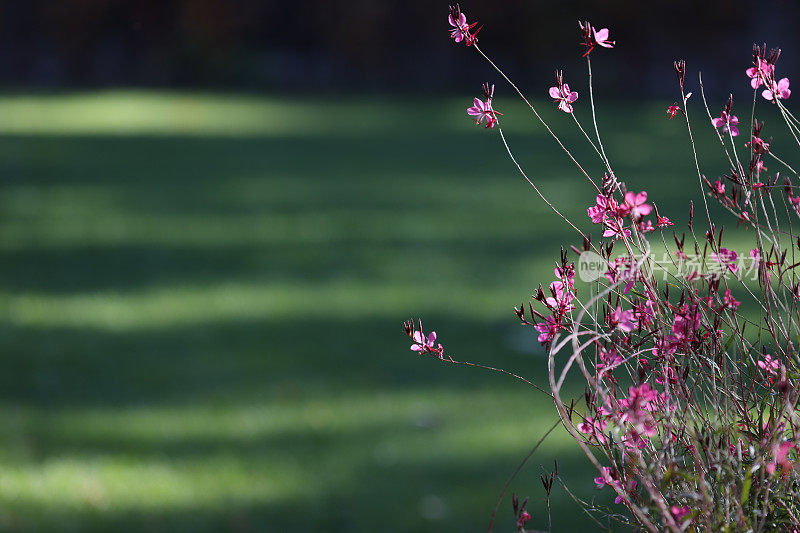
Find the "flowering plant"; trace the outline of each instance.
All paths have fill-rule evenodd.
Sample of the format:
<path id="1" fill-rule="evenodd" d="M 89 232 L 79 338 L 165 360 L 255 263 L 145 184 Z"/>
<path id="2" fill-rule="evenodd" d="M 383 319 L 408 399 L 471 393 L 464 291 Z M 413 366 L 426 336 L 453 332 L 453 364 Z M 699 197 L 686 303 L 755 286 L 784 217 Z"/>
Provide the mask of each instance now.
<path id="1" fill-rule="evenodd" d="M 618 177 L 604 148 L 596 116 L 592 85 L 591 54 L 598 48 L 614 48 L 608 28 L 598 30 L 588 22 L 578 23 L 589 79 L 588 98 L 593 136 L 581 125 L 574 107 L 579 96 L 564 80 L 560 70 L 548 92 L 558 109 L 570 115 L 602 166 L 602 176 L 592 176 L 543 119 L 534 105 L 478 45 L 477 32 L 457 5 L 450 10 L 451 38 L 479 53 L 520 98 L 578 170 L 595 199 L 584 220 L 571 220 L 537 188 L 535 180 L 518 164 L 504 134 L 499 112 L 493 108 L 494 85 L 484 84 L 483 99 L 476 98 L 467 113 L 496 132 L 519 173 L 554 213 L 576 233 L 577 242 L 570 246 L 578 264 L 563 247 L 547 289 L 540 285 L 529 303 L 514 309 L 521 324 L 531 327 L 547 352 L 548 383 L 545 388 L 506 370 L 453 359 L 437 341 L 436 333 L 425 334 L 421 322 L 403 325 L 414 350 L 452 364 L 468 365 L 505 373 L 543 391 L 552 398 L 561 423 L 597 470 L 596 487 L 613 489 L 617 503 L 627 510 L 612 517 L 650 531 L 794 531 L 800 526 L 799 369 L 800 302 L 800 237 L 792 232 L 800 206 L 794 183 L 800 177 L 762 134 L 761 114 L 776 114 L 800 147 L 800 122 L 784 104 L 791 94 L 789 78 L 775 79 L 780 50 L 754 46 L 752 67 L 745 70 L 753 92 L 748 142 L 738 141 L 741 125 L 730 96 L 718 116 L 712 116 L 699 75 L 699 88 L 705 127 L 711 124 L 728 167 L 708 170 L 719 177 L 708 179 L 701 169 L 690 112 L 686 62 L 674 62 L 680 100 L 667 108 L 668 119 L 681 114 L 703 204 L 700 224 L 696 224 L 694 203 L 689 203 L 688 234 L 676 234 L 672 220 L 660 214 L 646 192 L 634 192 Z M 740 253 L 724 246 L 724 225 L 713 222 L 708 200 L 717 202 L 751 237 L 750 250 Z M 562 397 L 566 378 L 577 373 L 587 389 L 579 401 Z M 531 515 L 514 495 L 512 502 L 518 531 L 524 531 Z M 548 498 L 556 473 L 542 479 Z M 651 250 L 660 244 L 666 250 L 660 262 Z M 781 169 L 768 175 L 767 159 Z M 596 224 L 599 237 L 594 240 L 588 228 Z"/>

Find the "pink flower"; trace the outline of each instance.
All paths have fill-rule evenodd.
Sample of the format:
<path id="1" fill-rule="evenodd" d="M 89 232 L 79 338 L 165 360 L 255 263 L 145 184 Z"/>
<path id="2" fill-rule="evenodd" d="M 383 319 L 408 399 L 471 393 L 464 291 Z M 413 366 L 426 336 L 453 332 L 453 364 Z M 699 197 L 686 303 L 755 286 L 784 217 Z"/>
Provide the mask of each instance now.
<path id="1" fill-rule="evenodd" d="M 574 310 L 574 304 L 571 304 L 575 297 L 572 287 L 568 284 L 566 285 L 560 281 L 552 281 L 549 287 L 552 296 L 546 298 L 544 302 L 550 309 L 560 315 Z"/>
<path id="2" fill-rule="evenodd" d="M 662 228 L 670 226 L 673 226 L 674 224 L 669 218 L 665 217 L 658 216 L 657 219 L 657 227 Z"/>
<path id="3" fill-rule="evenodd" d="M 730 289 L 726 289 L 723 300 L 725 307 L 735 309 L 739 307 L 741 302 L 737 301 L 732 295 Z"/>
<path id="4" fill-rule="evenodd" d="M 780 99 L 786 99 L 790 96 L 791 92 L 789 88 L 790 83 L 788 78 L 782 78 L 778 83 L 773 82 L 770 87 L 762 92 L 762 96 L 767 100 Z"/>
<path id="5" fill-rule="evenodd" d="M 749 253 L 751 258 L 756 262 L 760 261 L 761 258 L 760 253 L 758 249 L 751 249 Z"/>
<path id="6" fill-rule="evenodd" d="M 575 272 L 574 263 L 572 263 L 565 267 L 555 266 L 554 273 L 556 277 L 564 282 L 569 288 L 574 288 L 574 284 Z"/>
<path id="7" fill-rule="evenodd" d="M 628 391 L 629 397 L 618 401 L 622 407 L 632 410 L 637 417 L 643 416 L 645 410 L 649 410 L 649 403 L 657 399 L 658 393 L 650 387 L 649 383 L 642 383 L 639 387 L 630 386 Z"/>
<path id="8" fill-rule="evenodd" d="M 780 466 L 783 474 L 787 473 L 793 468 L 794 464 L 788 458 L 788 454 L 792 449 L 796 449 L 796 445 L 790 441 L 786 441 L 772 446 L 773 461 L 766 466 L 767 473 L 772 474 L 776 471 L 776 467 Z"/>
<path id="9" fill-rule="evenodd" d="M 517 528 L 519 529 L 524 528 L 527 522 L 531 520 L 531 516 L 527 511 L 523 510 L 520 514 L 517 523 Z"/>
<path id="10" fill-rule="evenodd" d="M 579 21 L 579 28 L 580 28 L 583 41 L 583 45 L 587 47 L 587 51 L 583 55 L 585 58 L 594 48 L 597 45 L 607 48 L 613 48 L 615 43 L 615 42 L 608 39 L 609 35 L 609 31 L 607 28 L 603 28 L 598 31 L 587 21 L 583 23 Z"/>
<path id="11" fill-rule="evenodd" d="M 790 203 L 796 211 L 800 214 L 800 196 L 791 196 L 791 194 L 788 198 L 790 202 Z"/>
<path id="12" fill-rule="evenodd" d="M 488 82 L 483 86 L 485 101 L 475 98 L 473 106 L 467 109 L 467 113 L 472 116 L 476 117 L 476 125 L 480 125 L 485 119 L 487 128 L 493 129 L 497 122 L 497 116 L 503 114 L 492 108 L 492 101 L 494 89 L 494 85 L 489 86 Z"/>
<path id="13" fill-rule="evenodd" d="M 643 191 L 638 194 L 631 192 L 627 192 L 624 198 L 625 206 L 628 208 L 633 220 L 637 221 L 643 217 L 650 214 L 652 210 L 652 206 L 646 203 L 647 199 L 647 191 Z"/>
<path id="14" fill-rule="evenodd" d="M 606 442 L 606 438 L 603 432 L 608 424 L 604 420 L 587 417 L 582 423 L 578 424 L 577 429 L 581 432 L 589 435 L 590 440 L 603 444 Z"/>
<path id="15" fill-rule="evenodd" d="M 433 352 L 441 357 L 443 352 L 443 348 L 441 344 L 435 345 L 437 334 L 432 331 L 428 336 L 426 340 L 422 331 L 417 330 L 413 332 L 413 337 L 414 344 L 409 348 L 412 350 L 420 353 Z"/>
<path id="16" fill-rule="evenodd" d="M 764 356 L 764 358 L 757 361 L 758 368 L 759 367 L 770 375 L 777 375 L 777 372 L 780 368 L 780 361 L 768 354 Z"/>
<path id="17" fill-rule="evenodd" d="M 630 495 L 636 489 L 637 483 L 636 479 L 628 482 L 623 490 Z M 624 500 L 622 496 L 619 495 L 615 498 L 614 503 L 617 504 L 623 503 Z M 620 482 L 616 480 L 616 485 L 621 488 L 622 486 Z"/>
<path id="18" fill-rule="evenodd" d="M 616 350 L 613 347 L 609 350 L 602 349 L 600 353 L 600 362 L 597 363 L 596 367 L 598 370 L 607 369 L 611 369 L 621 364 L 624 360 L 622 356 L 618 354 Z"/>
<path id="19" fill-rule="evenodd" d="M 454 9 L 451 5 L 451 12 L 448 18 L 449 24 L 454 28 L 450 30 L 452 40 L 453 39 L 456 43 L 460 43 L 469 32 L 469 28 L 465 14 L 461 12 L 457 5 Z"/>
<path id="20" fill-rule="evenodd" d="M 572 103 L 578 99 L 578 93 L 570 90 L 569 85 L 563 82 L 563 76 L 561 72 L 557 72 L 556 77 L 557 85 L 550 88 L 549 90 L 549 94 L 554 100 L 554 102 L 558 102 L 557 108 L 567 113 L 572 113 L 573 111 Z"/>
<path id="21" fill-rule="evenodd" d="M 559 329 L 559 325 L 553 316 L 547 316 L 544 322 L 535 324 L 535 329 L 541 333 L 538 337 L 538 341 L 543 344 L 550 343 Z"/>
<path id="22" fill-rule="evenodd" d="M 611 220 L 607 219 L 604 223 L 605 229 L 602 237 L 613 237 L 616 239 L 624 237 L 631 237 L 631 229 L 623 229 L 621 222 L 618 220 Z"/>
<path id="23" fill-rule="evenodd" d="M 608 40 L 609 35 L 609 31 L 607 28 L 603 28 L 597 31 L 592 27 L 593 36 L 595 41 L 597 45 L 608 48 L 613 48 L 615 43 L 616 42 Z"/>
<path id="24" fill-rule="evenodd" d="M 711 254 L 711 258 L 721 264 L 728 270 L 735 274 L 738 270 L 738 266 L 736 263 L 738 256 L 737 252 L 724 248 L 720 248 L 718 252 L 714 252 Z"/>
<path id="25" fill-rule="evenodd" d="M 712 190 L 715 194 L 720 195 L 724 195 L 725 193 L 725 185 L 721 180 L 717 180 L 713 185 Z"/>
<path id="26" fill-rule="evenodd" d="M 681 111 L 681 108 L 676 104 L 667 107 L 666 113 L 669 115 L 668 119 L 672 119 L 677 113 Z"/>
<path id="27" fill-rule="evenodd" d="M 689 506 L 685 506 L 679 507 L 674 505 L 670 507 L 670 511 L 676 521 L 681 522 L 692 512 Z"/>
<path id="28" fill-rule="evenodd" d="M 767 80 L 771 79 L 774 74 L 774 65 L 759 57 L 756 57 L 755 62 L 756 67 L 752 67 L 746 70 L 746 74 L 751 80 L 751 87 L 756 90 L 762 83 L 767 84 Z"/>
<path id="29" fill-rule="evenodd" d="M 769 152 L 769 143 L 763 140 L 760 136 L 761 130 L 763 126 L 763 122 L 761 123 L 756 123 L 753 128 L 753 131 L 751 137 L 751 141 L 745 145 L 747 146 L 751 146 L 756 153 L 760 154 L 764 154 Z"/>
<path id="30" fill-rule="evenodd" d="M 598 489 L 600 489 L 606 485 L 610 485 L 613 480 L 611 473 L 611 469 L 608 467 L 602 467 L 601 474 L 600 476 L 594 478 L 594 481 Z"/>
<path id="31" fill-rule="evenodd" d="M 622 331 L 627 332 L 633 331 L 636 327 L 634 321 L 633 312 L 630 310 L 623 310 L 619 306 L 609 315 L 608 320 L 612 327 L 616 327 Z"/>
<path id="32" fill-rule="evenodd" d="M 736 125 L 739 121 L 737 116 L 729 114 L 727 110 L 723 110 L 720 117 L 712 119 L 712 124 L 717 128 L 722 128 L 722 133 L 724 134 L 730 132 L 731 136 L 739 136 L 739 131 Z"/>
<path id="33" fill-rule="evenodd" d="M 468 25 L 466 21 L 466 17 L 460 10 L 458 4 L 455 6 L 450 6 L 450 13 L 448 17 L 448 21 L 452 28 L 450 31 L 451 38 L 457 43 L 464 41 L 467 46 L 474 44 L 477 40 L 477 35 L 481 28 L 480 28 L 470 35 L 470 31 L 478 22 Z"/>
<path id="34" fill-rule="evenodd" d="M 587 214 L 595 224 L 602 223 L 608 213 L 615 213 L 618 208 L 617 202 L 611 197 L 607 197 L 599 193 L 596 198 L 596 205 L 587 209 Z"/>

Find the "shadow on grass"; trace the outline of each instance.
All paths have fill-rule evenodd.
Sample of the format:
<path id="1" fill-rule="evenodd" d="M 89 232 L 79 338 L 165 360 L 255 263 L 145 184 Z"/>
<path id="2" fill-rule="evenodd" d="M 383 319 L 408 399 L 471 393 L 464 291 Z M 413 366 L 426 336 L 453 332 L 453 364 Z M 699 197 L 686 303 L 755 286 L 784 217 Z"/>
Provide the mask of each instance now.
<path id="1" fill-rule="evenodd" d="M 511 471 L 552 421 L 553 408 L 540 394 L 506 378 L 413 355 L 400 323 L 419 312 L 457 358 L 490 363 L 545 382 L 533 332 L 520 353 L 511 307 L 550 277 L 558 246 L 568 236 L 515 173 L 496 139 L 482 131 L 429 131 L 418 127 L 361 136 L 255 137 L 0 135 L 0 302 L 9 310 L 0 314 L 0 429 L 0 463 L 0 529 L 12 531 L 376 531 L 474 531 L 487 522 L 496 496 Z M 637 190 L 647 188 L 663 213 L 680 222 L 684 187 L 697 185 L 690 161 L 674 157 L 686 145 L 677 133 L 658 133 L 658 149 L 630 136 L 612 136 L 606 150 L 626 154 L 616 171 Z M 539 184 L 573 216 L 583 217 L 593 195 L 580 185 L 567 159 L 538 133 L 511 136 L 510 141 Z M 564 440 L 543 448 L 513 486 L 518 493 L 532 495 L 533 528 L 547 527 L 537 468 L 559 458 L 559 470 L 580 496 L 609 502 L 611 494 L 594 492 L 587 463 Z M 301 301 L 242 311 L 226 317 L 205 294 L 225 290 L 228 282 L 248 288 L 298 286 Z M 554 531 L 591 530 L 592 526 L 559 490 L 553 503 Z M 602 171 L 590 152 L 578 147 L 574 153 L 595 174 Z M 354 289 L 331 297 L 324 289 L 342 280 L 355 281 Z M 619 113 L 617 121 L 638 131 L 636 110 Z M 402 295 L 410 286 L 435 293 L 437 301 Z M 497 530 L 511 530 L 510 504 L 504 505 Z M 388 304 L 369 288 L 388 288 L 400 294 Z M 637 176 L 633 155 L 649 159 L 647 174 Z M 145 306 L 137 302 L 151 291 L 165 293 Z M 100 320 L 116 314 L 134 317 L 128 321 Z M 95 315 L 75 317 L 85 303 Z M 464 296 L 470 285 L 484 292 Z"/>

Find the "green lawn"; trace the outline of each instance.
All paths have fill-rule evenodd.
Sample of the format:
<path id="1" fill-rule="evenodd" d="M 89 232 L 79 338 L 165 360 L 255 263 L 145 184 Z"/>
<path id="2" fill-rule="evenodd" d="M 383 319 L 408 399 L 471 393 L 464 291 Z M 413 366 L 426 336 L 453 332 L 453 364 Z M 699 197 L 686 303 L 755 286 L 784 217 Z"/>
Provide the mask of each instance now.
<path id="1" fill-rule="evenodd" d="M 505 478 L 556 418 L 548 398 L 507 378 L 415 356 L 401 330 L 402 320 L 421 315 L 455 357 L 505 367 L 544 384 L 544 358 L 533 333 L 518 326 L 512 311 L 541 282 L 549 282 L 560 242 L 577 243 L 515 173 L 495 133 L 473 127 L 464 111 L 472 99 L 404 100 L 307 100 L 192 94 L 110 93 L 0 98 L 0 495 L 0 529 L 7 531 L 476 531 L 484 528 Z M 688 195 L 698 200 L 696 178 L 681 123 L 664 119 L 666 103 L 612 108 L 598 118 L 609 129 L 604 146 L 631 189 L 647 189 L 662 213 L 685 225 Z M 525 111 L 499 94 L 494 103 L 506 114 L 509 139 L 533 177 L 553 201 L 595 233 L 584 213 L 594 196 Z M 531 496 L 532 527 L 547 528 L 539 474 L 557 458 L 562 475 L 576 495 L 609 504 L 612 491 L 595 492 L 587 462 L 564 433 L 555 433 L 540 449 L 512 486 L 519 494 Z M 556 531 L 576 531 L 590 523 L 558 488 L 554 491 L 553 526 Z M 540 105 L 595 176 L 601 171 L 563 114 L 557 116 L 545 99 Z M 510 502 L 501 507 L 498 530 L 512 530 Z M 726 171 L 710 164 L 709 177 Z"/>

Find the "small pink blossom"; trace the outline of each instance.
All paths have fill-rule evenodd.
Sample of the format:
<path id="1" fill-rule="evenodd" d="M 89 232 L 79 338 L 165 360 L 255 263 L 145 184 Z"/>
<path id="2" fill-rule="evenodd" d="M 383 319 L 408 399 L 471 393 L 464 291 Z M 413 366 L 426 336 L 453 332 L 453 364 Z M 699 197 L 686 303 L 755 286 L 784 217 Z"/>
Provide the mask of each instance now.
<path id="1" fill-rule="evenodd" d="M 737 116 L 729 114 L 729 111 L 723 110 L 720 117 L 711 119 L 715 128 L 722 128 L 722 133 L 724 134 L 729 132 L 734 137 L 739 135 L 739 131 L 736 126 L 739 121 Z"/>
<path id="2" fill-rule="evenodd" d="M 545 344 L 552 341 L 552 340 L 559 329 L 559 325 L 553 316 L 547 316 L 544 323 L 536 323 L 534 326 L 536 330 L 540 332 L 538 339 L 539 343 Z"/>
<path id="3" fill-rule="evenodd" d="M 791 193 L 788 197 L 788 199 L 790 203 L 797 213 L 800 214 L 800 196 L 792 196 Z"/>
<path id="4" fill-rule="evenodd" d="M 627 483 L 625 488 L 623 489 L 621 484 L 618 480 L 614 483 L 619 487 L 630 496 L 637 487 L 637 480 L 632 480 Z M 624 498 L 618 494 L 614 501 L 615 504 L 619 504 L 624 502 Z"/>
<path id="5" fill-rule="evenodd" d="M 718 252 L 713 252 L 711 255 L 711 259 L 719 263 L 732 273 L 736 273 L 739 267 L 736 263 L 738 256 L 737 252 L 724 248 L 720 248 Z"/>
<path id="6" fill-rule="evenodd" d="M 588 208 L 587 213 L 593 223 L 598 224 L 602 223 L 606 217 L 608 213 L 616 213 L 619 207 L 616 201 L 613 197 L 608 197 L 601 194 L 598 194 L 596 198 L 596 205 Z"/>
<path id="7" fill-rule="evenodd" d="M 759 57 L 756 57 L 755 62 L 755 66 L 746 70 L 747 77 L 751 78 L 751 87 L 756 90 L 763 82 L 766 86 L 768 80 L 772 78 L 774 74 L 774 65 Z"/>
<path id="8" fill-rule="evenodd" d="M 575 296 L 573 289 L 569 284 L 565 285 L 562 281 L 552 281 L 549 287 L 552 296 L 546 298 L 544 302 L 549 308 L 560 315 L 574 310 L 574 304 L 571 303 L 574 300 Z"/>
<path id="9" fill-rule="evenodd" d="M 471 34 L 470 31 L 477 23 L 467 24 L 466 16 L 461 11 L 457 3 L 456 6 L 450 6 L 450 13 L 448 17 L 448 22 L 453 27 L 449 30 L 451 38 L 457 43 L 464 41 L 467 46 L 474 44 L 477 40 L 477 35 L 481 28 Z"/>
<path id="10" fill-rule="evenodd" d="M 601 419 L 598 419 L 587 417 L 584 421 L 578 424 L 577 429 L 581 432 L 588 435 L 590 440 L 603 444 L 607 441 L 604 432 L 607 425 L 607 422 Z"/>
<path id="11" fill-rule="evenodd" d="M 791 92 L 789 88 L 790 83 L 788 78 L 782 78 L 778 83 L 773 82 L 770 87 L 762 92 L 762 96 L 767 100 L 780 99 L 786 99 L 790 96 Z"/>
<path id="12" fill-rule="evenodd" d="M 609 35 L 609 31 L 607 28 L 603 28 L 597 31 L 592 27 L 593 36 L 595 41 L 597 45 L 607 48 L 613 48 L 615 43 L 615 42 L 608 39 Z"/>
<path id="13" fill-rule="evenodd" d="M 583 41 L 583 45 L 587 47 L 587 51 L 582 55 L 585 57 L 598 45 L 607 48 L 613 48 L 615 43 L 614 41 L 609 41 L 609 30 L 604 28 L 597 30 L 587 21 L 585 22 L 579 22 L 579 28 L 580 28 Z"/>
<path id="14" fill-rule="evenodd" d="M 473 106 L 467 109 L 467 113 L 472 116 L 476 117 L 476 125 L 480 125 L 485 119 L 486 123 L 486 128 L 493 129 L 498 122 L 497 117 L 503 114 L 492 108 L 492 101 L 494 90 L 494 85 L 489 86 L 487 82 L 483 87 L 485 100 L 481 101 L 478 97 L 474 99 Z"/>
<path id="15" fill-rule="evenodd" d="M 780 362 L 777 358 L 773 358 L 771 355 L 767 354 L 764 358 L 757 361 L 757 366 L 772 376 L 777 375 L 779 369 L 781 365 Z"/>
<path id="16" fill-rule="evenodd" d="M 528 521 L 530 521 L 532 517 L 531 516 L 527 511 L 523 510 L 520 514 L 520 515 L 517 521 L 517 528 L 519 529 L 524 528 Z"/>
<path id="17" fill-rule="evenodd" d="M 598 489 L 600 489 L 607 485 L 610 485 L 613 480 L 610 467 L 602 467 L 600 476 L 594 478 L 594 481 Z"/>
<path id="18" fill-rule="evenodd" d="M 428 335 L 427 340 L 424 336 L 424 333 L 418 330 L 413 333 L 413 337 L 414 344 L 409 348 L 413 351 L 422 353 L 429 352 L 434 352 L 440 355 L 443 353 L 443 348 L 441 344 L 436 345 L 437 334 L 433 331 Z"/>
<path id="19" fill-rule="evenodd" d="M 772 474 L 776 471 L 777 467 L 780 466 L 782 474 L 785 474 L 792 470 L 794 463 L 788 459 L 788 455 L 791 450 L 797 448 L 796 444 L 790 441 L 786 441 L 779 444 L 774 444 L 772 448 L 773 461 L 766 466 L 767 473 Z"/>
<path id="20" fill-rule="evenodd" d="M 596 367 L 598 370 L 607 369 L 611 369 L 623 363 L 624 361 L 623 357 L 617 353 L 616 349 L 613 347 L 609 350 L 602 349 L 599 354 L 600 362 L 597 363 Z"/>
<path id="21" fill-rule="evenodd" d="M 602 237 L 613 237 L 617 239 L 631 236 L 631 230 L 626 228 L 622 227 L 621 221 L 617 220 L 609 220 L 607 219 L 604 223 L 605 229 Z"/>
<path id="22" fill-rule="evenodd" d="M 557 85 L 550 88 L 549 90 L 549 94 L 554 100 L 554 102 L 558 102 L 557 108 L 567 113 L 572 113 L 573 111 L 572 103 L 578 99 L 578 93 L 570 90 L 569 85 L 563 82 L 563 76 L 561 72 L 557 72 L 556 77 Z"/>
<path id="23" fill-rule="evenodd" d="M 634 221 L 637 221 L 643 217 L 650 214 L 652 210 L 652 206 L 646 203 L 647 199 L 647 191 L 643 191 L 637 194 L 630 192 L 626 192 L 624 199 L 625 205 L 628 209 L 631 216 Z"/>
<path id="24" fill-rule="evenodd" d="M 676 521 L 681 522 L 688 518 L 691 513 L 691 510 L 689 506 L 683 506 L 681 507 L 674 505 L 670 507 L 670 511 Z"/>
<path id="25" fill-rule="evenodd" d="M 636 327 L 634 320 L 633 313 L 631 310 L 622 310 L 622 308 L 618 306 L 608 317 L 609 322 L 612 327 L 616 327 L 622 331 L 627 332 L 633 331 Z"/>
<path id="26" fill-rule="evenodd" d="M 574 262 L 565 267 L 555 266 L 554 273 L 556 277 L 566 283 L 570 288 L 574 288 L 575 271 Z"/>
<path id="27" fill-rule="evenodd" d="M 718 179 L 713 185 L 712 190 L 715 194 L 720 195 L 724 195 L 725 193 L 725 185 L 722 181 Z"/>
<path id="28" fill-rule="evenodd" d="M 741 302 L 737 301 L 732 295 L 730 289 L 726 289 L 723 299 L 724 306 L 728 308 L 735 309 L 739 307 Z"/>
<path id="29" fill-rule="evenodd" d="M 670 226 L 673 226 L 674 224 L 668 217 L 664 217 L 658 216 L 657 219 L 657 227 L 662 228 Z"/>
<path id="30" fill-rule="evenodd" d="M 451 12 L 448 18 L 449 24 L 454 28 L 450 30 L 452 40 L 453 39 L 457 43 L 461 42 L 466 34 L 468 36 L 469 28 L 465 14 L 456 8 L 455 10 L 451 8 Z"/>
<path id="31" fill-rule="evenodd" d="M 678 112 L 682 111 L 680 107 L 676 104 L 667 107 L 666 113 L 667 113 L 669 119 L 672 119 Z"/>
<path id="32" fill-rule="evenodd" d="M 749 253 L 749 254 L 751 258 L 752 259 L 757 262 L 761 260 L 761 258 L 760 253 L 758 249 L 751 249 Z"/>

